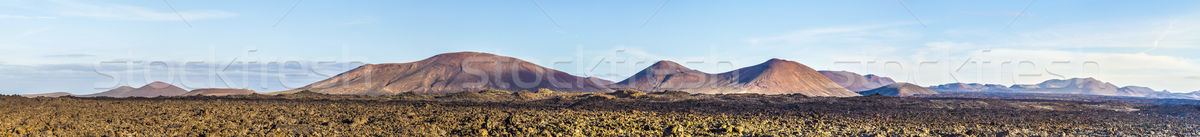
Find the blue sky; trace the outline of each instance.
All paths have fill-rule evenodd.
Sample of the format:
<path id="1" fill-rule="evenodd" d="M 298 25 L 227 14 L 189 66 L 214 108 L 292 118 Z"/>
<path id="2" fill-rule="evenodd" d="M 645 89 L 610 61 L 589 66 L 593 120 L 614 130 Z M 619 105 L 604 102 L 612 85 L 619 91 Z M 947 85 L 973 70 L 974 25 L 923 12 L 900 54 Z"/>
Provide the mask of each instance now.
<path id="1" fill-rule="evenodd" d="M 932 1 L 928 0 L 776 1 L 657 1 L 653 0 L 621 1 L 305 1 L 283 0 L 255 1 L 201 1 L 187 0 L 148 1 L 0 0 L 0 52 L 1 92 L 6 94 L 52 92 L 92 93 L 119 85 L 139 86 L 152 81 L 168 81 L 186 88 L 227 87 L 273 91 L 300 86 L 351 68 L 360 63 L 391 63 L 416 61 L 442 52 L 477 51 L 516 57 L 581 76 L 595 76 L 618 81 L 658 60 L 673 60 L 705 72 L 718 73 L 776 58 L 798 61 L 819 70 L 841 70 L 877 74 L 926 86 L 954 82 L 1016 84 L 1029 84 L 1055 78 L 1092 77 L 1120 86 L 1135 85 L 1177 92 L 1200 91 L 1200 53 L 1200 3 L 1196 1 Z M 212 68 L 227 70 L 226 77 L 212 78 Z"/>

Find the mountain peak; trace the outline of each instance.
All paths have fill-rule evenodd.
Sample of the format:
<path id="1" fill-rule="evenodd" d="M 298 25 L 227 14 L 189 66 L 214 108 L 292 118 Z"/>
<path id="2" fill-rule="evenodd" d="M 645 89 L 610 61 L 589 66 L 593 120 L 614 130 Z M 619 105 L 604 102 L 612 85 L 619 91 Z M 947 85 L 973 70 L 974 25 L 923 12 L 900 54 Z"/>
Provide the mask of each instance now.
<path id="1" fill-rule="evenodd" d="M 199 89 L 193 90 L 181 95 L 182 96 L 217 96 L 238 95 L 244 95 L 253 94 L 256 92 L 255 91 L 247 89 L 235 89 L 215 88 L 201 88 L 203 89 Z"/>
<path id="2" fill-rule="evenodd" d="M 843 87 L 844 87 L 852 91 L 864 91 L 873 89 L 892 84 L 896 82 L 890 78 L 871 74 L 864 76 L 853 72 L 845 71 L 817 71 L 827 78 Z"/>
<path id="3" fill-rule="evenodd" d="M 1144 97 L 1165 98 L 1170 98 L 1181 97 L 1183 95 L 1163 90 L 1156 91 L 1148 87 L 1136 86 L 1128 86 L 1118 87 L 1108 82 L 1101 81 L 1092 77 L 1084 78 L 1051 79 L 1035 84 L 1015 84 L 1006 88 L 1002 85 L 992 84 L 985 84 L 981 86 L 974 84 L 952 83 L 928 87 L 934 91 L 945 92 L 1005 92 L 1028 93 L 1042 93 L 1065 94 L 1095 95 L 1112 96 Z M 1194 93 L 1200 94 L 1200 90 Z"/>
<path id="4" fill-rule="evenodd" d="M 1102 86 L 1107 85 L 1112 85 L 1111 83 L 1103 82 L 1098 80 L 1094 78 L 1089 77 L 1087 78 L 1081 78 L 1059 79 L 1053 79 L 1044 81 L 1038 84 L 1040 86 L 1043 88 L 1065 88 L 1068 86 L 1075 86 L 1098 85 Z M 1116 86 L 1111 86 L 1114 87 Z"/>
<path id="5" fill-rule="evenodd" d="M 1085 78 L 1076 78 L 1060 79 L 1056 79 L 1046 80 L 1049 81 L 1068 81 L 1074 83 L 1090 83 L 1088 82 L 1104 83 L 1092 77 L 1087 77 Z"/>
<path id="6" fill-rule="evenodd" d="M 130 90 L 135 89 L 135 88 L 128 86 L 119 86 L 119 87 L 111 89 L 110 90 L 116 89 L 119 90 Z"/>
<path id="7" fill-rule="evenodd" d="M 801 63 L 777 58 L 773 58 L 763 63 L 719 74 L 726 79 L 731 80 L 732 84 L 747 85 L 742 91 L 748 91 L 761 92 L 767 94 L 789 94 L 798 93 L 810 96 L 857 96 L 859 95 L 843 87 L 819 72 Z"/>
<path id="8" fill-rule="evenodd" d="M 803 71 L 806 69 L 812 69 L 800 63 L 792 61 L 777 58 L 773 58 L 765 62 L 752 66 L 744 68 L 742 69 L 747 69 L 765 72 L 768 71 Z M 811 70 L 814 71 L 816 70 Z"/>
<path id="9" fill-rule="evenodd" d="M 616 83 L 609 88 L 622 88 L 648 90 L 673 90 L 693 88 L 701 84 L 709 79 L 709 74 L 688 68 L 671 61 L 661 60 L 626 79 Z M 689 83 L 687 84 L 678 84 L 680 83 Z"/>
<path id="10" fill-rule="evenodd" d="M 477 52 L 465 51 L 463 52 L 458 52 L 444 53 L 436 55 L 430 58 L 459 58 L 477 56 L 499 56 L 494 54 L 489 53 Z"/>
<path id="11" fill-rule="evenodd" d="M 472 59 L 489 59 L 480 61 L 496 61 L 493 59 L 507 59 L 511 57 L 501 56 L 489 53 L 475 52 L 453 52 L 451 53 L 445 53 L 436 55 L 416 62 L 425 62 L 423 64 L 434 64 L 457 65 L 462 65 L 463 62 Z M 398 63 L 384 63 L 387 64 L 400 64 Z M 508 59 L 503 61 L 509 61 Z"/>
<path id="12" fill-rule="evenodd" d="M 595 82 L 591 82 L 586 78 L 573 75 L 515 58 L 488 53 L 474 52 L 455 52 L 440 54 L 418 61 L 406 63 L 391 63 L 372 65 L 366 65 L 311 84 L 296 90 L 310 90 L 316 92 L 330 94 L 351 94 L 384 95 L 407 92 L 426 93 L 444 93 L 487 89 L 508 90 L 532 90 L 543 88 L 559 91 L 581 91 L 600 92 L 608 90 Z"/>
<path id="13" fill-rule="evenodd" d="M 799 64 L 796 62 L 795 62 L 783 59 L 775 58 L 773 58 L 763 63 L 764 64 L 774 65 L 775 64 L 790 64 L 795 63 Z"/>
<path id="14" fill-rule="evenodd" d="M 938 94 L 938 93 L 929 89 L 914 84 L 899 82 L 900 83 L 895 83 L 885 86 L 865 91 L 859 92 L 857 93 L 864 95 L 873 95 L 875 94 L 887 96 L 910 96 L 924 94 Z"/>
<path id="15" fill-rule="evenodd" d="M 670 69 L 687 68 L 673 61 L 661 60 L 651 65 L 652 68 L 659 69 Z"/>
<path id="16" fill-rule="evenodd" d="M 142 87 L 149 87 L 157 89 L 172 87 L 173 85 L 170 84 L 165 82 L 158 81 L 154 81 Z"/>
<path id="17" fill-rule="evenodd" d="M 678 90 L 695 93 L 749 93 L 772 94 L 802 94 L 808 96 L 836 96 L 843 97 L 859 95 L 842 87 L 822 75 L 815 70 L 799 63 L 780 59 L 772 59 L 763 63 L 718 74 L 711 74 L 689 69 L 670 61 L 660 61 L 636 74 L 622 81 L 610 86 L 610 88 L 622 88 L 655 91 L 660 90 Z"/>
<path id="18" fill-rule="evenodd" d="M 22 94 L 18 96 L 27 97 L 54 97 L 69 96 L 73 96 L 75 95 L 67 92 L 50 92 L 52 93 L 48 93 L 30 94 Z"/>
<path id="19" fill-rule="evenodd" d="M 88 97 L 106 96 L 109 97 L 144 97 L 167 96 L 171 96 L 180 95 L 189 92 L 183 89 L 167 83 L 159 81 L 155 81 L 143 86 L 139 88 L 134 88 L 127 86 L 122 86 L 98 93 L 93 94 L 83 95 L 81 96 Z"/>

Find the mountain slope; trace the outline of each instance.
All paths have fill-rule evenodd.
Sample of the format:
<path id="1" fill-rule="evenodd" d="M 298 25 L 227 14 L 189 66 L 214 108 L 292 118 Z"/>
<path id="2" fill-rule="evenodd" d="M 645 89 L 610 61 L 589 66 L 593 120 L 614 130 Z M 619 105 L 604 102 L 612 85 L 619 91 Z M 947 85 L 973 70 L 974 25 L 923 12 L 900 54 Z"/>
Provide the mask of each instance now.
<path id="1" fill-rule="evenodd" d="M 609 86 L 612 88 L 625 89 L 654 90 L 675 90 L 694 89 L 699 88 L 709 82 L 712 74 L 705 73 L 700 71 L 688 68 L 674 62 L 663 60 L 665 61 L 660 61 L 624 80 Z"/>
<path id="2" fill-rule="evenodd" d="M 611 86 L 615 88 L 623 88 L 654 91 L 661 90 L 680 90 L 695 93 L 750 93 L 773 94 L 801 94 L 809 96 L 834 96 L 839 97 L 858 96 L 858 94 L 846 89 L 835 83 L 811 68 L 796 62 L 779 59 L 772 59 L 763 63 L 719 74 L 709 74 L 694 70 L 669 61 L 660 61 L 629 78 Z"/>
<path id="3" fill-rule="evenodd" d="M 53 92 L 49 93 L 31 94 L 23 94 L 19 96 L 26 97 L 57 97 L 73 95 L 73 94 L 65 92 Z"/>
<path id="4" fill-rule="evenodd" d="M 1184 93 L 1177 94 L 1166 91 L 1156 91 L 1148 87 L 1134 86 L 1127 86 L 1117 89 L 1118 93 L 1125 94 L 1125 96 L 1147 97 L 1164 98 L 1176 98 L 1183 97 Z"/>
<path id="5" fill-rule="evenodd" d="M 135 89 L 127 86 L 123 86 L 116 88 L 103 92 L 93 94 L 83 95 L 81 97 L 98 97 L 102 96 L 107 97 L 146 97 L 169 96 L 175 96 L 184 94 L 188 91 L 170 84 L 156 81 Z"/>
<path id="6" fill-rule="evenodd" d="M 834 82 L 852 91 L 862 91 L 869 90 L 880 87 L 896 83 L 893 79 L 887 77 L 883 77 L 871 74 L 864 76 L 856 73 L 845 71 L 817 71 Z"/>
<path id="7" fill-rule="evenodd" d="M 896 83 L 885 86 L 870 90 L 859 92 L 858 93 L 862 95 L 870 95 L 877 94 L 887 96 L 910 96 L 922 94 L 938 94 L 938 93 L 924 87 L 908 83 Z"/>
<path id="8" fill-rule="evenodd" d="M 124 95 L 131 91 L 135 90 L 136 88 L 131 87 L 127 86 L 122 86 L 115 88 L 105 91 L 97 93 L 90 94 L 84 95 L 79 95 L 82 97 L 90 97 L 107 96 L 111 97 L 120 96 Z"/>
<path id="9" fill-rule="evenodd" d="M 1200 99 L 1200 91 L 1192 91 L 1194 92 L 1184 93 L 1178 93 L 1177 92 L 1178 96 L 1186 98 L 1195 99 Z"/>
<path id="10" fill-rule="evenodd" d="M 1010 91 L 1013 89 L 1004 85 L 994 84 L 990 84 L 968 83 L 950 83 L 934 86 L 928 87 L 928 89 L 939 92 L 1005 92 Z M 1013 87 L 1018 87 L 1014 85 Z"/>
<path id="11" fill-rule="evenodd" d="M 516 58 L 476 52 L 457 52 L 441 54 L 420 61 L 404 63 L 368 64 L 295 90 L 285 91 L 285 93 L 309 90 L 320 93 L 337 94 L 385 95 L 405 92 L 428 93 L 445 93 L 487 89 L 510 90 L 533 90 L 544 88 L 560 91 L 604 92 L 609 90 L 603 86 L 587 79 L 556 70 L 539 66 Z"/>
<path id="12" fill-rule="evenodd" d="M 218 96 L 239 95 L 246 95 L 255 93 L 255 91 L 247 89 L 230 89 L 210 88 L 206 88 L 202 89 L 196 89 L 181 95 L 179 96 Z"/>
<path id="13" fill-rule="evenodd" d="M 596 77 L 587 77 L 587 80 L 591 80 L 590 81 L 599 85 L 610 85 L 615 83 L 615 82 L 608 80 Z"/>
<path id="14" fill-rule="evenodd" d="M 1200 99 L 1200 95 L 1191 95 L 1188 93 L 1173 93 L 1166 91 L 1156 91 L 1148 87 L 1132 86 L 1118 87 L 1110 83 L 1097 80 L 1093 78 L 1073 78 L 1069 79 L 1055 79 L 1047 80 L 1037 84 L 1029 85 L 1013 85 L 1009 87 L 1004 87 L 1003 85 L 989 84 L 976 84 L 952 83 L 929 87 L 936 92 L 1004 92 L 1029 93 L 1073 94 L 1086 95 L 1120 96 L 1131 97 L 1166 98 L 1195 99 Z"/>
<path id="15" fill-rule="evenodd" d="M 1041 83 L 1037 84 L 1040 88 L 1032 91 L 1036 92 L 1068 94 L 1084 94 L 1097 95 L 1120 96 L 1133 96 L 1134 94 L 1121 92 L 1118 87 L 1110 83 L 1100 81 L 1093 78 L 1072 78 L 1070 79 L 1054 79 L 1045 81 Z"/>

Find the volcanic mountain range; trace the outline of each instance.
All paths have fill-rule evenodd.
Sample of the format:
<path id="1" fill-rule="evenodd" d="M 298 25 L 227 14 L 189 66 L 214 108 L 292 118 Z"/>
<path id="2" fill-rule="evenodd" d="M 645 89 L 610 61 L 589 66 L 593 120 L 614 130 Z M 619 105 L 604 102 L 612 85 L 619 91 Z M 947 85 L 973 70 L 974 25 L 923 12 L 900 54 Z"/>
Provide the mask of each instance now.
<path id="1" fill-rule="evenodd" d="M 801 63 L 780 59 L 771 59 L 762 63 L 722 73 L 712 74 L 692 69 L 671 61 L 660 61 L 619 82 L 614 82 L 594 77 L 580 77 L 515 58 L 486 53 L 472 52 L 443 53 L 423 60 L 405 63 L 368 64 L 297 89 L 268 93 L 269 94 L 294 93 L 305 90 L 329 94 L 387 95 L 406 92 L 423 93 L 445 93 L 494 89 L 511 91 L 547 89 L 556 91 L 607 92 L 617 89 L 633 89 L 649 91 L 659 91 L 670 90 L 709 94 L 732 93 L 788 94 L 842 97 L 877 94 L 893 96 L 907 96 L 919 94 L 935 94 L 939 92 L 1014 92 L 1079 94 L 1144 97 L 1200 99 L 1200 91 L 1189 93 L 1172 93 L 1164 91 L 1154 91 L 1150 88 L 1133 86 L 1119 87 L 1091 78 L 1079 78 L 1060 80 L 1050 80 L 1034 85 L 1021 85 L 1005 86 L 996 84 L 952 83 L 925 88 L 907 83 L 898 83 L 890 78 L 869 74 L 865 76 L 845 71 L 817 71 Z M 162 82 L 154 82 L 138 88 L 123 86 L 103 92 L 78 96 L 85 97 L 134 97 L 255 94 L 253 90 L 235 89 L 199 89 L 190 91 Z M 64 92 L 22 95 L 31 97 L 38 96 L 51 97 L 72 95 Z"/>
<path id="2" fill-rule="evenodd" d="M 653 91 L 670 90 L 680 90 L 696 93 L 751 93 L 774 94 L 800 94 L 812 96 L 857 96 L 857 94 L 839 86 L 805 65 L 787 60 L 775 59 L 756 65 L 720 74 L 708 74 L 691 69 L 669 61 L 661 61 L 626 80 L 611 84 L 605 80 L 581 77 L 541 66 L 515 58 L 485 53 L 471 52 L 458 52 L 441 54 L 420 61 L 405 63 L 368 64 L 330 78 L 297 89 L 279 92 L 288 93 L 304 90 L 330 94 L 357 94 L 376 95 L 395 94 L 405 92 L 428 93 L 444 93 L 490 89 L 507 90 L 511 91 L 545 89 L 560 91 L 606 92 L 616 89 L 633 89 Z"/>
<path id="3" fill-rule="evenodd" d="M 873 95 L 875 94 L 887 96 L 909 96 L 925 94 L 938 94 L 938 93 L 927 88 L 912 84 L 908 83 L 896 83 L 874 89 L 863 91 L 858 92 L 859 94 L 866 95 Z"/>
<path id="4" fill-rule="evenodd" d="M 886 77 L 878 76 L 873 74 L 861 75 L 852 72 L 844 71 L 817 71 L 826 77 L 851 91 L 864 91 L 886 86 L 891 84 L 896 83 L 893 79 Z"/>
<path id="5" fill-rule="evenodd" d="M 212 88 L 205 88 L 203 89 L 196 89 L 181 95 L 179 96 L 216 96 L 239 95 L 244 95 L 253 94 L 256 92 L 255 91 L 247 89 L 234 89 Z"/>
<path id="6" fill-rule="evenodd" d="M 164 82 L 156 81 L 137 88 L 126 86 L 121 86 L 98 93 L 82 95 L 76 95 L 65 92 L 59 92 L 36 94 L 26 94 L 20 95 L 26 97 L 56 97 L 67 96 L 90 97 L 114 97 L 118 98 L 131 97 L 147 97 L 170 96 L 217 96 L 254 94 L 254 90 L 242 89 L 226 89 L 212 88 L 198 89 L 190 91 L 178 87 Z"/>
<path id="7" fill-rule="evenodd" d="M 368 64 L 300 88 L 275 93 L 291 93 L 306 90 L 321 93 L 334 94 L 385 95 L 407 92 L 422 93 L 445 93 L 491 89 L 513 91 L 547 89 L 557 91 L 607 92 L 617 89 L 634 89 L 650 91 L 675 90 L 697 93 L 750 93 L 773 94 L 800 94 L 808 96 L 832 96 L 839 97 L 858 96 L 859 94 L 844 88 L 810 67 L 797 62 L 780 59 L 774 59 L 755 65 L 723 73 L 711 74 L 691 69 L 670 61 L 661 61 L 627 79 L 620 82 L 613 82 L 593 77 L 580 77 L 515 58 L 479 52 L 458 52 L 441 54 L 422 60 L 406 63 Z M 138 97 L 191 95 L 203 92 L 212 92 L 217 95 L 254 93 L 249 91 L 199 89 L 191 92 L 160 82 L 155 82 L 141 88 L 121 87 L 107 91 L 83 96 Z"/>
<path id="8" fill-rule="evenodd" d="M 808 66 L 792 61 L 777 59 L 772 59 L 763 63 L 723 73 L 710 74 L 691 69 L 670 61 L 660 61 L 624 80 L 610 86 L 611 88 L 647 90 L 651 91 L 672 90 L 678 90 L 696 93 L 751 93 L 774 94 L 801 94 L 809 96 L 833 96 L 840 97 L 857 96 L 859 95 L 835 83 Z"/>
<path id="9" fill-rule="evenodd" d="M 1149 87 L 1131 86 L 1118 87 L 1111 83 L 1101 81 L 1094 78 L 1072 78 L 1068 79 L 1055 79 L 1047 80 L 1037 84 L 1027 85 L 1017 85 L 1007 86 L 996 84 L 958 83 L 952 83 L 934 86 L 930 86 L 929 89 L 939 92 L 1000 92 L 1023 93 L 1042 93 L 1065 94 L 1076 94 L 1093 95 L 1116 96 L 1139 97 L 1163 98 L 1200 99 L 1200 95 L 1200 91 L 1191 93 L 1173 93 L 1166 91 L 1155 91 Z"/>
<path id="10" fill-rule="evenodd" d="M 143 86 L 138 88 L 134 88 L 127 86 L 123 86 L 106 91 L 98 93 L 85 95 L 81 95 L 81 97 L 98 97 L 102 96 L 109 97 L 145 97 L 168 96 L 174 96 L 181 95 L 188 92 L 188 91 L 170 84 L 163 82 L 158 82 L 156 81 Z"/>

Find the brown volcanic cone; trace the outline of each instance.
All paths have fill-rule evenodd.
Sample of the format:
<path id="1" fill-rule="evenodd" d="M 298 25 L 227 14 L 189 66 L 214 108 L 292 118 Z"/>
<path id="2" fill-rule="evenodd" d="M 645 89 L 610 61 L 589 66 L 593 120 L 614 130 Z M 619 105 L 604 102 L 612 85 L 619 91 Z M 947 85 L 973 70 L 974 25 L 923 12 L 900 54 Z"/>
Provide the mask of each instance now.
<path id="1" fill-rule="evenodd" d="M 908 83 L 895 83 L 885 86 L 870 90 L 859 92 L 858 93 L 862 95 L 870 95 L 877 94 L 887 96 L 910 96 L 922 94 L 938 94 L 938 93 L 927 88 L 912 84 Z"/>
<path id="2" fill-rule="evenodd" d="M 535 90 L 541 88 L 545 88 L 556 91 L 605 92 L 609 90 L 603 86 L 584 78 L 541 66 L 515 58 L 485 53 L 471 52 L 455 52 L 436 55 L 430 58 L 414 62 L 404 63 L 371 64 L 365 65 L 325 80 L 320 81 L 298 89 L 281 92 L 286 93 L 308 90 L 321 93 L 334 94 L 354 94 L 377 95 L 395 94 L 405 92 L 430 93 L 445 93 L 486 89 L 513 90 Z"/>
<path id="3" fill-rule="evenodd" d="M 52 93 L 48 93 L 30 94 L 22 94 L 18 96 L 33 98 L 34 97 L 57 97 L 68 96 L 73 95 L 73 94 L 65 92 L 50 92 Z"/>
<path id="4" fill-rule="evenodd" d="M 170 84 L 156 81 L 141 87 L 134 89 L 132 87 L 124 86 L 113 89 L 103 92 L 92 94 L 87 95 L 83 95 L 83 97 L 97 97 L 101 96 L 110 97 L 145 97 L 168 96 L 175 96 L 184 94 L 188 91 Z"/>
<path id="5" fill-rule="evenodd" d="M 709 80 L 711 74 L 706 73 L 685 67 L 675 62 L 663 60 L 665 61 L 660 61 L 626 79 L 611 86 L 611 88 L 626 89 L 655 90 L 676 90 L 695 89 L 705 85 Z"/>
<path id="6" fill-rule="evenodd" d="M 596 77 L 587 77 L 587 79 L 594 83 L 598 84 L 599 85 L 610 85 L 616 83 L 605 79 L 604 79 Z"/>
<path id="7" fill-rule="evenodd" d="M 836 83 L 852 91 L 864 91 L 873 89 L 895 83 L 895 81 L 890 78 L 869 74 L 865 76 L 853 72 L 843 71 L 817 71 Z"/>
<path id="8" fill-rule="evenodd" d="M 85 95 L 81 95 L 81 97 L 93 97 L 104 96 L 113 97 L 120 96 L 126 94 L 131 91 L 135 90 L 135 88 L 127 86 L 121 86 L 116 88 L 108 90 L 103 92 Z"/>
<path id="9" fill-rule="evenodd" d="M 613 85 L 613 87 L 655 91 L 656 90 L 681 90 L 696 93 L 750 93 L 773 94 L 801 94 L 809 96 L 834 96 L 839 97 L 858 96 L 858 94 L 844 88 L 833 82 L 810 67 L 796 62 L 779 59 L 772 59 L 764 63 L 718 74 L 709 74 L 690 69 L 669 61 L 661 61 L 628 79 Z"/>
<path id="10" fill-rule="evenodd" d="M 796 62 L 779 59 L 772 59 L 764 63 L 736 70 L 729 72 L 717 74 L 731 79 L 733 83 L 744 85 L 742 92 L 773 94 L 786 94 L 797 93 L 812 96 L 835 96 L 840 97 L 857 96 L 859 95 L 842 87 L 820 74 L 815 70 L 805 65 Z"/>
<path id="11" fill-rule="evenodd" d="M 254 90 L 244 89 L 232 89 L 212 88 L 207 88 L 203 89 L 199 89 L 193 90 L 182 95 L 180 96 L 218 96 L 239 95 L 246 95 L 255 93 L 255 91 Z"/>
<path id="12" fill-rule="evenodd" d="M 1033 91 L 1036 92 L 1069 94 L 1085 94 L 1096 95 L 1119 96 L 1137 96 L 1136 94 L 1123 92 L 1116 86 L 1110 83 L 1097 80 L 1098 79 L 1090 78 L 1085 78 L 1057 79 L 1047 80 L 1041 83 L 1037 84 L 1040 88 Z"/>

